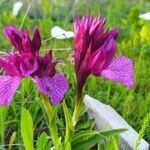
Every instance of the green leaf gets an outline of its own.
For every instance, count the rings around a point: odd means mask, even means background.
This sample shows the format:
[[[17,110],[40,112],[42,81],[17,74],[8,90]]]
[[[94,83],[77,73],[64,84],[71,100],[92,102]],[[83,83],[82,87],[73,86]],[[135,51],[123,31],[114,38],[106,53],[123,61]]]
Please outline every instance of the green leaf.
[[[113,129],[115,130],[103,131],[103,132],[88,130],[90,131],[82,131],[76,134],[73,139],[71,145],[72,143],[72,149],[74,150],[78,149],[79,150],[86,150],[92,147],[96,144],[102,140],[107,138],[108,137],[114,136],[122,132],[126,131],[126,129]]]
[[[99,134],[95,134],[87,138],[83,138],[83,140],[76,142],[78,143],[72,144],[72,150],[85,150],[89,149],[95,145],[97,143],[103,139],[105,138],[101,135]]]
[[[106,137],[114,136],[120,133],[127,131],[127,129],[122,129],[124,128],[120,129],[116,129],[105,131],[100,132],[100,134]]]
[[[67,107],[65,101],[63,103],[63,108],[65,117],[66,127],[66,131],[65,140],[65,144],[69,142],[70,142],[70,138],[71,138],[73,134],[73,130],[71,122],[71,118]]]
[[[47,145],[45,146],[45,150],[50,150],[50,147],[52,147],[52,141],[48,141]]]
[[[10,138],[9,144],[9,148],[7,149],[11,150],[12,149],[12,145],[16,139],[16,132],[13,132],[13,133]]]
[[[66,150],[71,150],[71,144],[69,143],[67,143],[65,149]]]
[[[33,147],[33,125],[32,118],[29,111],[27,109],[23,108],[22,107],[21,118],[21,133],[23,140],[23,142],[25,146],[26,150],[31,150],[35,149]]]
[[[67,128],[72,128],[71,122],[71,118],[67,107],[65,101],[63,103],[63,107],[65,118]]]
[[[77,125],[77,127],[79,130],[83,130],[88,129],[91,127],[92,121],[91,120],[87,120],[83,123],[81,123]]]
[[[44,131],[39,137],[37,141],[37,150],[45,150],[45,146],[46,146],[48,142],[47,135]]]
[[[100,133],[98,131],[86,130],[87,131],[82,131],[74,135],[72,142],[72,144],[74,144],[84,140],[85,139],[86,139],[92,136],[98,135]]]
[[[5,132],[4,134],[5,130],[5,126],[4,125],[7,114],[7,111],[8,109],[4,107],[0,106],[0,143],[2,144],[6,143],[4,141]]]
[[[107,141],[104,142],[106,143],[102,143],[105,145],[105,149],[108,150],[118,150],[119,148],[119,137],[117,136],[112,136],[114,137],[110,137]]]

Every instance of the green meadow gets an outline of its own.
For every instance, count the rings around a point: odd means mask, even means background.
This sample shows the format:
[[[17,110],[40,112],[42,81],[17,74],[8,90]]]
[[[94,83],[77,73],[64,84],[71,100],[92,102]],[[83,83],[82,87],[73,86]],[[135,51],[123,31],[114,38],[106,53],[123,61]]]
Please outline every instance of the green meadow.
[[[51,37],[51,29],[57,25],[68,31],[73,31],[73,23],[76,16],[91,15],[95,15],[107,18],[106,27],[111,28],[118,26],[121,30],[117,44],[117,52],[115,56],[124,55],[132,59],[134,63],[135,81],[134,87],[130,89],[120,84],[110,81],[105,80],[104,78],[98,77],[90,76],[86,84],[84,92],[106,104],[110,104],[139,134],[139,139],[137,139],[137,147],[141,138],[144,138],[150,144],[150,20],[144,20],[139,18],[140,14],[148,12],[150,7],[150,3],[149,0],[85,0],[41,0],[39,3],[35,0],[32,2],[28,0],[23,0],[24,4],[18,16],[16,17],[12,15],[12,8],[15,1],[13,0],[2,0],[0,3],[0,56],[5,52],[9,52],[13,50],[13,48],[3,33],[3,29],[10,24],[14,24],[22,30],[28,28],[31,34],[35,25],[40,27],[41,35],[43,41],[50,38],[47,42],[43,42],[40,52],[44,54],[51,49],[53,50],[54,59],[61,59],[61,63],[57,66],[57,70],[63,72],[69,82],[69,90],[66,95],[64,100],[65,100],[70,114],[72,114],[76,95],[76,82],[74,68],[73,58],[74,42],[73,38],[69,39],[59,40]],[[22,80],[21,84],[14,97],[9,107],[4,107],[0,106],[0,150],[10,149],[15,150],[24,150],[24,140],[28,139],[30,142],[34,143],[34,149],[43,150],[47,150],[52,146],[51,137],[47,126],[48,124],[48,120],[43,107],[39,90],[33,80],[26,78]],[[94,128],[94,123],[88,119],[85,107],[81,112],[81,117],[77,125],[77,131]],[[104,148],[102,141],[95,145],[92,149],[117,150],[119,140],[116,136],[107,139]],[[64,137],[65,126],[63,108],[62,103],[56,107],[59,108],[57,122],[60,136]],[[22,131],[27,134],[23,136]]]

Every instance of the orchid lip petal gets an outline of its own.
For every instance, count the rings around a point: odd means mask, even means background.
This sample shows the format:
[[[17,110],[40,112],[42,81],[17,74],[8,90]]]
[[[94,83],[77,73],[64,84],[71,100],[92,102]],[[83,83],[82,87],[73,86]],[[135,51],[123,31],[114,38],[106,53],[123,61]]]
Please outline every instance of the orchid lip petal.
[[[104,70],[101,73],[101,75],[107,79],[115,81],[123,84],[129,87],[130,88],[132,88],[134,84],[133,64],[133,62],[128,58],[124,56],[121,56],[113,60],[109,66]]]
[[[12,99],[20,83],[21,78],[8,76],[0,76],[0,105],[7,106],[5,107],[9,106]]]
[[[63,100],[64,96],[68,89],[68,85],[67,81],[64,76],[59,74],[60,75],[56,75],[52,77],[48,76],[45,76],[41,77],[35,76],[34,79],[37,84],[39,88],[42,93],[48,95],[51,99],[52,104],[56,105],[57,104],[58,104]]]

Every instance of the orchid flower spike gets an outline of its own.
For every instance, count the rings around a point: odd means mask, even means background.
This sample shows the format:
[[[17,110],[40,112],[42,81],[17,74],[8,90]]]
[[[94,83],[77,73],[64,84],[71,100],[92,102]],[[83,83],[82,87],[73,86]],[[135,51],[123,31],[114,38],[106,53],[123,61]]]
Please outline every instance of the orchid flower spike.
[[[76,19],[74,27],[75,33],[75,53],[74,57],[75,61],[75,68],[78,88],[82,89],[89,75],[102,76],[107,79],[115,81],[123,84],[129,87],[129,88],[133,87],[134,82],[133,63],[130,59],[124,56],[120,56],[116,58],[114,57],[116,50],[116,41],[119,33],[119,29],[117,28],[109,29],[105,31],[104,32],[104,27],[106,20],[105,18],[100,19],[99,17],[93,17],[93,16],[89,18],[85,16],[84,16],[81,21],[79,18]]]
[[[14,46],[15,50],[19,52],[18,54],[14,52],[0,58],[0,67],[4,70],[5,74],[0,76],[0,105],[7,106],[9,106],[10,103],[22,79],[26,77],[31,77],[36,83],[42,93],[49,96],[51,99],[52,104],[57,104],[61,102],[68,88],[68,84],[64,76],[65,75],[59,74],[57,76],[55,69],[56,64],[60,61],[57,60],[52,62],[52,51],[51,51],[47,54],[45,56],[41,56],[39,52],[41,45],[41,39],[39,29],[38,27],[35,27],[33,34],[33,38],[31,39],[29,35],[27,28],[24,32],[20,32],[15,25],[4,28],[4,33],[8,38],[13,46]]]

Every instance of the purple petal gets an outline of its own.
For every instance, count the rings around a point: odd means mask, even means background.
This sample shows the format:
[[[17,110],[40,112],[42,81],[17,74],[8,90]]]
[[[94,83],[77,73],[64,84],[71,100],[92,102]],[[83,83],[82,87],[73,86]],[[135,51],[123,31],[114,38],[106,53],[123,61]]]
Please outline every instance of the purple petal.
[[[61,60],[56,60],[52,62],[52,51],[50,51],[46,54],[45,55],[45,56],[41,58],[42,66],[40,69],[41,69],[41,74],[43,75],[47,75],[54,76],[56,72],[55,67],[60,61]]]
[[[0,68],[1,66],[4,70],[4,72],[5,70],[7,74],[11,76],[20,76],[20,75],[15,65],[11,62],[7,61],[3,59],[0,59]]]
[[[4,76],[0,76],[0,105],[7,106],[9,106],[10,103],[19,85],[21,78],[8,76],[6,77]]]
[[[68,83],[64,76],[62,75],[56,75],[52,77],[49,76],[45,76],[41,77],[41,78],[37,76],[34,78],[38,86],[42,93],[43,93],[51,97],[51,100],[52,104],[58,104],[63,100],[64,96],[68,89]]]
[[[26,29],[24,32],[25,35],[23,39],[22,39],[23,53],[27,53],[27,54],[32,56],[32,55],[34,51],[32,50],[35,48],[33,48],[31,39],[30,39],[28,30]]]
[[[11,43],[17,50],[22,51],[23,50],[22,43],[23,34],[18,30],[16,26],[12,25],[7,27],[4,29],[4,34],[7,36]]]
[[[105,40],[103,47],[105,50],[105,51],[107,58],[105,65],[103,66],[103,70],[104,69],[111,63],[113,58],[116,51],[116,40],[119,33],[119,29],[117,28],[115,28],[111,30],[108,34],[109,34],[107,38]]]
[[[90,26],[89,33],[91,34],[89,35],[94,34],[97,36],[98,36],[98,34],[102,33],[104,29],[105,21],[106,23],[106,18],[99,19],[101,18],[94,18],[96,19],[91,19],[91,23],[92,23]]]
[[[43,60],[46,64],[47,63],[52,61],[52,50],[51,50],[46,54],[45,55],[43,58]]]
[[[88,63],[88,65],[90,72],[94,75],[99,76],[104,65],[105,65],[107,56],[106,55],[105,49],[101,48],[95,52],[91,57]]]
[[[113,60],[109,66],[104,70],[101,73],[101,75],[105,77],[107,79],[115,81],[123,84],[129,87],[129,88],[133,87],[134,81],[134,76],[133,71],[134,71],[133,67],[133,63],[129,58],[122,56],[119,57]]]
[[[35,27],[34,30],[33,39],[32,40],[32,44],[34,48],[35,51],[39,51],[41,45],[41,41],[40,32],[38,27]]]
[[[6,59],[7,59],[9,64],[11,64],[11,63],[15,66],[17,70],[19,75],[21,75],[20,68],[20,62],[22,62],[22,57],[16,53],[13,53],[9,54],[7,57],[6,55]],[[12,76],[14,75],[9,75]],[[17,74],[16,75],[17,77]]]
[[[43,71],[48,75],[53,76],[54,76],[56,72],[56,68],[55,70],[56,65],[60,62],[59,60],[52,62],[51,63],[50,61],[46,68],[47,69]]]
[[[31,59],[33,58],[29,59],[26,59],[22,60],[21,64],[20,65],[20,69],[23,77],[24,76],[25,77],[32,74],[33,73],[38,70],[39,66],[39,65],[36,59]]]

